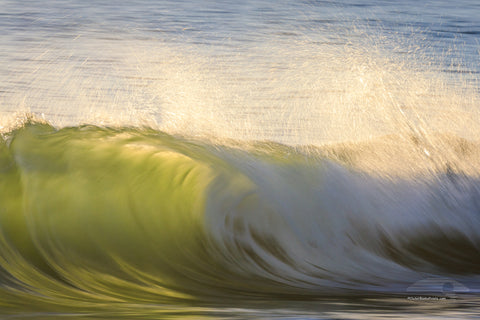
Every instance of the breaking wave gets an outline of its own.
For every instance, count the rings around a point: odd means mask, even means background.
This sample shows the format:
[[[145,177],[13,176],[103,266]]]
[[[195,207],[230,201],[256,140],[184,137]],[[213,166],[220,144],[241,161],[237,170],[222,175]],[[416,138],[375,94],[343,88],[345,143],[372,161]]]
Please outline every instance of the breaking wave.
[[[122,301],[131,302],[236,299],[270,296],[291,298],[376,292],[404,293],[412,283],[426,277],[454,277],[467,285],[476,281],[480,272],[480,179],[478,173],[480,143],[449,135],[437,135],[435,145],[442,144],[447,161],[415,137],[388,136],[361,143],[295,147],[269,142],[226,141],[222,143],[190,139],[147,128],[80,126],[57,129],[45,123],[31,121],[3,135],[0,146],[0,268],[2,304],[80,304]]]

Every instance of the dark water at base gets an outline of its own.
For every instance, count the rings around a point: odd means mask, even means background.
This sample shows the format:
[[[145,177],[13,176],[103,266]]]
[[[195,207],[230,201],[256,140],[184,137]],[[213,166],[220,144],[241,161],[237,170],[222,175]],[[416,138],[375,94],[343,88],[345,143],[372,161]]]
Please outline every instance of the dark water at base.
[[[263,301],[255,303],[249,303],[233,302],[228,305],[201,305],[197,306],[151,305],[140,305],[117,304],[107,305],[103,308],[80,312],[20,312],[10,315],[4,315],[2,319],[98,319],[213,319],[255,319],[316,320],[339,319],[432,319],[479,319],[479,300],[475,297],[468,297],[446,298],[442,296],[409,296],[407,297],[377,297],[330,299],[323,298],[316,301],[291,302],[285,301]]]

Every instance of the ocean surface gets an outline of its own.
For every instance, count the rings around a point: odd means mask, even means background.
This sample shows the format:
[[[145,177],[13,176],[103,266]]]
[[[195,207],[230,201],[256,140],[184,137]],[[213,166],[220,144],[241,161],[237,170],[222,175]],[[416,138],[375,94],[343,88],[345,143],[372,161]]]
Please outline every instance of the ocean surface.
[[[0,319],[480,319],[480,2],[471,0],[446,1],[272,1],[170,1],[136,0],[124,2],[81,0],[0,1]]]

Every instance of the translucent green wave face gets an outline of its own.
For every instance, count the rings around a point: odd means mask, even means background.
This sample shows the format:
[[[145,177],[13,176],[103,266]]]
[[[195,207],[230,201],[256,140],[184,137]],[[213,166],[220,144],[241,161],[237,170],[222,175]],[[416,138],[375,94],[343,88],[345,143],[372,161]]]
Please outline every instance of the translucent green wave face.
[[[5,136],[1,143],[0,156],[1,281],[7,285],[2,289],[5,304],[33,306],[60,305],[95,305],[102,302],[138,301],[155,303],[210,298],[217,299],[227,293],[247,292],[253,284],[258,285],[258,277],[251,278],[251,272],[246,272],[225,250],[232,249],[232,244],[221,244],[224,231],[211,228],[224,228],[225,221],[235,210],[257,212],[265,207],[255,194],[256,187],[250,178],[229,162],[228,157],[236,158],[233,149],[222,160],[214,145],[194,143],[153,130],[129,128],[113,129],[86,126],[56,129],[47,124],[30,122]],[[252,258],[248,255],[239,258],[244,261]],[[236,262],[240,267],[229,270]],[[233,248],[239,245],[232,239]],[[245,254],[234,250],[235,254]]]
[[[2,273],[4,281],[12,282],[12,289],[36,292],[47,295],[83,298],[93,294],[106,299],[129,298],[142,299],[186,297],[182,294],[195,290],[187,277],[193,268],[200,272],[203,264],[208,265],[207,274],[211,266],[205,250],[205,239],[203,222],[206,188],[214,177],[211,166],[196,159],[203,152],[201,148],[173,143],[172,138],[161,133],[129,129],[119,131],[94,127],[67,128],[58,131],[47,125],[29,124],[14,132],[1,144],[0,163],[2,169],[0,182],[2,241]]]
[[[243,150],[193,142],[152,130],[129,128],[111,129],[88,126],[56,129],[46,124],[30,122],[7,135],[1,145],[1,260],[2,282],[6,283],[4,303],[31,305],[33,300],[42,306],[49,303],[68,305],[72,303],[97,304],[102,301],[137,301],[148,302],[213,299],[249,292],[253,287],[257,293],[277,291],[276,280],[260,275],[270,268],[261,256],[267,245],[284,255],[274,239],[262,240],[262,235],[251,228],[258,222],[268,228],[270,222],[285,225],[283,218],[275,217],[271,207],[258,191],[258,172],[250,170],[251,160],[257,158],[280,167],[288,166],[292,160],[285,157],[292,149],[272,144],[262,144],[258,151],[250,153]],[[261,245],[248,243],[254,237]]]

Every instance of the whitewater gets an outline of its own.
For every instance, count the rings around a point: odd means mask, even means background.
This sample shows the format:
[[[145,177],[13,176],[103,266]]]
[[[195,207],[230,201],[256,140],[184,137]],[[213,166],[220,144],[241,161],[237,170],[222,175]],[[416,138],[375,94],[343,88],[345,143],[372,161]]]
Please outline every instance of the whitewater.
[[[64,2],[1,2],[0,128],[0,315],[7,318],[244,319],[273,319],[471,318],[478,317],[480,282],[480,98],[478,82],[478,5],[471,1],[447,2],[308,1],[295,3],[263,1],[253,3],[141,1],[118,5],[73,0]]]

